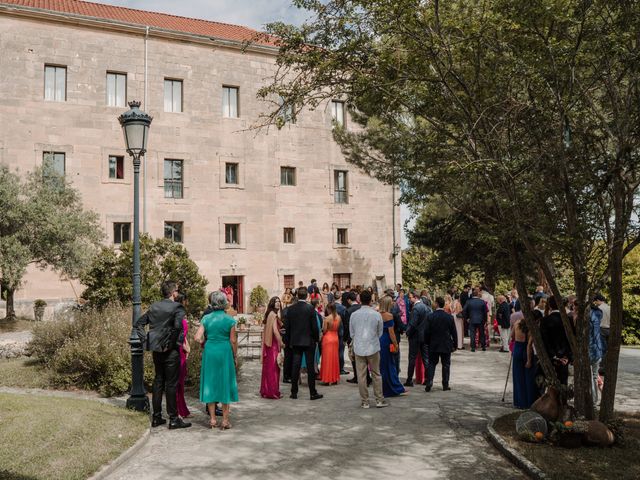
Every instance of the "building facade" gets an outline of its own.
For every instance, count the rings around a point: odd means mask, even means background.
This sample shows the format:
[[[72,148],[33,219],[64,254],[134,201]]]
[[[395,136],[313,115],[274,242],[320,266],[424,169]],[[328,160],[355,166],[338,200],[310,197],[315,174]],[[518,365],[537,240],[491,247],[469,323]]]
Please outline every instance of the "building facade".
[[[273,295],[301,280],[307,285],[311,277],[330,284],[391,285],[395,276],[400,281],[400,258],[394,256],[394,233],[400,243],[399,208],[393,204],[393,187],[381,184],[347,164],[332,137],[332,119],[349,123],[344,103],[337,99],[313,111],[306,110],[282,129],[249,130],[268,105],[255,96],[274,71],[277,50],[269,44],[258,44],[243,52],[241,43],[256,32],[241,27],[71,0],[52,2],[45,0],[0,1],[0,163],[25,173],[46,161],[80,189],[85,207],[99,213],[107,244],[117,244],[132,238],[133,170],[117,117],[128,109],[126,102],[137,99],[153,118],[141,179],[141,227],[153,237],[169,237],[184,244],[213,289],[229,284],[236,286],[238,307],[246,309],[249,291],[260,283]],[[46,271],[30,270],[16,296],[18,313],[29,313],[34,297],[53,302],[76,299],[84,287]]]

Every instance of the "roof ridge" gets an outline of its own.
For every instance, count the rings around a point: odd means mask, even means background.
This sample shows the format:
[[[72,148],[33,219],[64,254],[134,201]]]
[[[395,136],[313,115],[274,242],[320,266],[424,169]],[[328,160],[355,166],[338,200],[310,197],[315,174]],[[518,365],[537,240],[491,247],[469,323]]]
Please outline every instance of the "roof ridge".
[[[190,17],[163,12],[139,9],[104,3],[95,2],[83,0],[66,0],[75,3],[89,4],[104,7],[135,12],[141,12],[154,15],[160,15],[182,19],[187,20],[221,25],[231,27],[239,27],[258,33],[265,33],[250,27],[243,25],[229,23],[206,19]],[[10,2],[5,3],[3,0],[0,0],[0,4],[13,4]],[[84,16],[81,13],[77,15]]]

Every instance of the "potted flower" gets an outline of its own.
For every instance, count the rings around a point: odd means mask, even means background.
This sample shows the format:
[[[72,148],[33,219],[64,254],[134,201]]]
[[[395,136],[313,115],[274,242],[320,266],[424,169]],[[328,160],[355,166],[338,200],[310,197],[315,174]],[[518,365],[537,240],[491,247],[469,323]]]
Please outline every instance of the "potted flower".
[[[240,316],[237,321],[238,329],[244,331],[245,329],[246,331],[247,323],[246,317],[242,316]]]
[[[251,292],[249,301],[250,305],[253,309],[253,311],[259,313],[257,314],[263,315],[266,310],[266,306],[269,299],[268,294],[265,288],[258,284]]]
[[[36,299],[34,302],[34,317],[36,321],[42,321],[47,304],[44,300],[40,299]]]

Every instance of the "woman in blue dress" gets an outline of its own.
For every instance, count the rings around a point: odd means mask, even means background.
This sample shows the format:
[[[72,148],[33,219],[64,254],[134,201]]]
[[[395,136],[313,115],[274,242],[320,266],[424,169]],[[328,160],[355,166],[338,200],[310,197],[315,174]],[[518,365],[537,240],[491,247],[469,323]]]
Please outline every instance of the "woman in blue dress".
[[[383,392],[384,397],[391,397],[401,395],[405,395],[406,391],[399,379],[392,351],[397,351],[398,343],[395,335],[393,315],[391,312],[394,302],[390,296],[384,296],[380,301],[380,312],[384,323],[383,333],[380,339],[380,373],[382,378]]]
[[[526,324],[522,312],[516,312],[511,316],[515,321],[512,328],[511,336],[514,341],[512,364],[513,392],[513,401],[514,407],[522,409],[529,409],[533,403],[538,397],[538,389],[535,380],[536,365],[535,364],[532,341]]]
[[[202,357],[200,385],[200,401],[206,403],[210,416],[210,428],[216,428],[215,404],[219,401],[222,405],[223,420],[220,426],[223,430],[231,428],[229,420],[229,403],[238,402],[238,389],[236,375],[237,338],[236,336],[235,319],[225,313],[225,309],[228,305],[227,297],[222,291],[216,291],[211,294],[210,303],[213,311],[203,317],[201,324],[196,334],[195,340],[204,346]]]

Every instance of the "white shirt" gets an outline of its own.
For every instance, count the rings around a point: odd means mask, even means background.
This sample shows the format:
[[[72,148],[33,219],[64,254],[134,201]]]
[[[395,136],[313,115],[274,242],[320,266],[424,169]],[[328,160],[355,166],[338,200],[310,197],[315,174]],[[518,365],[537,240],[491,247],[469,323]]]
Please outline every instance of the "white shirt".
[[[603,312],[603,314],[600,325],[601,328],[605,328],[609,329],[610,327],[610,306],[603,302],[597,307]]]

